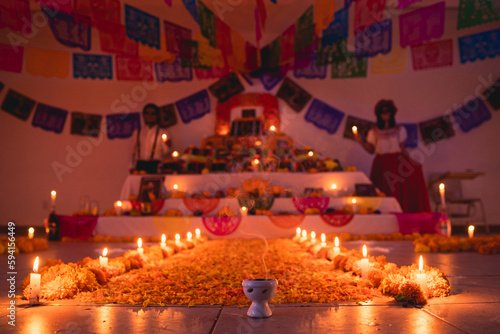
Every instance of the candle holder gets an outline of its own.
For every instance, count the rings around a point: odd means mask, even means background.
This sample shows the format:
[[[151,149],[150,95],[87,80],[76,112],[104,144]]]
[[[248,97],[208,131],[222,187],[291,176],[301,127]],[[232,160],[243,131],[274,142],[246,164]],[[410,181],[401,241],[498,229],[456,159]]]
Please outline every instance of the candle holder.
[[[244,280],[242,284],[244,293],[246,297],[252,301],[252,303],[247,312],[247,316],[255,318],[266,318],[271,316],[272,312],[270,308],[268,303],[274,296],[276,292],[278,283],[276,279],[271,279],[259,278],[257,279],[250,279]]]

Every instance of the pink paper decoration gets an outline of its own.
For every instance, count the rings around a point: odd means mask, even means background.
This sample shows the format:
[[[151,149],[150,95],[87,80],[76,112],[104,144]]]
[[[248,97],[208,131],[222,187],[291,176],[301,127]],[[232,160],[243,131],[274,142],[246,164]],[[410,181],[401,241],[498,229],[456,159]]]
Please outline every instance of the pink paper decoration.
[[[411,50],[412,54],[412,58],[413,66],[414,70],[423,70],[431,68],[435,68],[449,66],[453,65],[453,43],[451,38],[446,40],[432,42],[416,46],[412,46]]]
[[[354,215],[352,214],[346,214],[348,213],[337,211],[339,212],[335,212],[327,214],[320,214],[321,219],[327,224],[334,227],[341,227],[347,225],[353,219]]]
[[[271,222],[276,226],[285,229],[290,229],[295,228],[301,225],[305,218],[305,215],[269,215],[268,217]]]
[[[31,17],[29,4],[29,0],[2,0],[0,3],[0,28],[4,28],[6,27],[14,31],[19,31],[25,34],[31,33]]]
[[[386,3],[386,0],[357,0],[355,3],[354,24],[353,25],[355,35],[370,25],[376,22],[378,22],[384,19],[384,11]]]
[[[423,0],[398,0],[398,9],[401,10],[407,7],[416,2],[419,2]]]
[[[215,210],[219,204],[221,199],[217,198],[184,198],[183,201],[184,204],[187,209],[192,212],[200,211],[201,213],[205,215]]]
[[[311,208],[316,208],[320,210],[320,212],[324,212],[327,208],[328,207],[329,199],[328,197],[325,197],[321,198],[293,198],[293,203],[295,207],[300,213],[304,213],[306,209]]]
[[[126,35],[126,31],[124,26],[111,23],[106,23],[102,22],[104,23],[100,23],[99,37],[101,49],[104,52],[112,53],[117,54],[123,54],[131,56],[138,56],[138,43],[130,39]]]
[[[399,19],[400,35],[400,47],[403,47],[415,45],[428,41],[432,38],[439,38],[443,35],[444,31],[445,7],[445,1],[413,11],[406,14],[400,15]]]
[[[14,50],[14,47],[10,45],[0,43],[0,70],[17,73],[20,73],[22,69],[24,53],[24,47],[16,47]]]
[[[72,14],[73,12],[73,8],[71,0],[36,0],[34,1],[40,4],[56,10],[59,12],[62,12],[68,14]]]
[[[118,80],[125,80],[148,81],[153,81],[153,66],[151,61],[145,61],[139,58],[135,57],[130,57],[121,55],[117,55],[115,59],[116,67],[116,74]]]
[[[202,221],[206,229],[211,233],[217,236],[226,236],[234,233],[239,226],[241,221],[241,215],[236,217],[202,217]]]

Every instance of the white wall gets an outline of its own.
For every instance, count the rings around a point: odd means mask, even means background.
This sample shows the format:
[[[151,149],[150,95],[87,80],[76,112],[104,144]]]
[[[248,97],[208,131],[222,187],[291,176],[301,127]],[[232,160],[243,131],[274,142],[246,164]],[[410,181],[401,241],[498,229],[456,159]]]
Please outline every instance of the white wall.
[[[57,211],[62,214],[70,214],[78,208],[79,198],[85,194],[100,202],[101,212],[111,207],[118,196],[129,166],[129,150],[134,138],[109,140],[104,136],[94,140],[69,134],[69,122],[60,135],[31,126],[31,118],[24,122],[0,110],[0,160],[0,225],[12,219],[20,225],[41,225],[48,213],[51,189],[57,190]],[[352,116],[374,120],[373,107],[379,99],[393,99],[398,108],[397,121],[403,123],[416,123],[439,116],[475,95],[476,89],[482,83],[481,78],[491,77],[496,81],[500,76],[500,57],[464,64],[459,63],[456,37],[495,28],[499,25],[491,24],[456,32],[456,10],[450,10],[447,16],[447,29],[444,37],[454,37],[454,65],[446,68],[416,72],[412,70],[410,59],[405,73],[378,75],[369,73],[366,79],[335,79],[317,80],[295,79],[290,72],[288,76],[317,98]],[[457,127],[455,137],[438,143],[417,148],[425,158],[423,165],[426,177],[432,174],[470,169],[487,173],[475,180],[464,182],[467,194],[483,198],[489,223],[499,225],[500,207],[497,203],[497,193],[500,182],[500,159],[498,155],[498,144],[500,140],[500,115],[491,108],[493,118],[468,133],[463,133]],[[2,102],[8,89],[13,89],[39,102],[74,111],[106,115],[112,113],[111,104],[123,94],[130,94],[142,82],[122,82],[115,80],[93,80],[73,79],[71,74],[65,79],[33,77],[23,70],[22,74],[0,72],[0,80],[6,85],[0,95]],[[308,145],[328,156],[339,159],[344,166],[355,166],[369,175],[372,157],[355,142],[342,138],[344,121],[336,134],[332,135],[303,120],[308,106],[298,114],[280,100],[282,131],[292,136],[298,144]],[[157,84],[131,111],[140,111],[143,105],[151,102],[161,105],[174,102],[209,86],[215,80],[195,80],[191,82]],[[199,146],[201,139],[213,133],[215,121],[215,100],[212,96],[212,113],[187,125],[180,122],[169,130],[176,150],[182,151],[189,145]],[[55,41],[47,27],[42,27],[26,46],[79,52],[79,49],[65,48]],[[81,149],[91,147],[91,152],[79,161],[68,160],[68,151]],[[67,165],[73,171],[63,174],[61,183],[52,167],[54,161]],[[100,53],[97,31],[92,30],[93,53]],[[266,92],[260,84],[249,86],[242,80],[247,92]],[[1,31],[1,41],[5,42],[5,29]],[[278,86],[270,92],[277,93]],[[394,44],[399,40],[395,35]]]

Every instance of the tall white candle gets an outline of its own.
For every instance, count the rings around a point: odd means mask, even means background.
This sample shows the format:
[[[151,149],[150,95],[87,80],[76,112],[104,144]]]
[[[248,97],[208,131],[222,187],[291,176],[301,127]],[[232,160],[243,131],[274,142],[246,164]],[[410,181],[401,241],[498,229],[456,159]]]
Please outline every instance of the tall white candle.
[[[164,234],[162,234],[161,239],[161,247],[162,249],[166,249],[166,235]]]
[[[55,206],[56,196],[56,192],[57,191],[53,190],[51,192],[51,205],[54,209]]]
[[[28,230],[28,237],[29,239],[33,239],[34,237],[34,228],[32,227],[31,226]]]
[[[316,242],[316,234],[313,230],[311,233],[311,242],[314,243]]]
[[[351,200],[351,204],[352,212],[353,214],[357,213],[357,202],[356,198],[354,198]]]
[[[176,234],[175,237],[175,244],[179,246],[182,246],[182,243],[180,241],[180,234]]]
[[[296,230],[296,236],[298,239],[301,235],[301,229],[299,226]]]
[[[352,126],[352,131],[354,135],[357,135],[358,131],[357,126]]]
[[[196,238],[199,239],[201,237],[201,233],[200,229],[197,228],[195,231]]]
[[[187,232],[187,233],[186,237],[188,241],[191,241],[192,239],[192,233],[191,232]]]
[[[340,254],[339,239],[338,237],[335,237],[335,242],[334,240],[335,247],[334,245],[333,252],[334,252],[333,255],[334,257]]]
[[[307,238],[307,232],[306,230],[302,230],[301,234],[302,233],[301,241],[306,240]]]
[[[326,237],[325,233],[322,233],[321,236],[321,245],[322,247],[326,247],[327,246],[326,241]]]
[[[240,210],[241,214],[241,216],[246,216],[248,212],[248,211],[247,207],[243,206],[242,206]]]
[[[337,197],[338,193],[337,186],[334,182],[331,186],[331,192],[333,197]]]
[[[362,274],[362,277],[366,277],[370,267],[369,260],[367,257],[367,249],[366,245],[363,245],[363,259],[361,259],[360,266]]]
[[[444,183],[442,183],[439,185],[439,189],[441,201],[441,207],[443,211],[446,207],[445,198],[445,187]]]
[[[468,236],[469,238],[473,238],[474,234],[475,227],[472,225],[471,224],[468,228]]]
[[[117,201],[114,204],[114,208],[117,216],[118,214],[118,216],[122,215],[122,213],[123,203],[121,201]]]
[[[138,246],[137,250],[140,255],[144,255],[144,249],[142,247],[142,238],[139,238],[137,244],[138,242]]]
[[[36,257],[33,268],[33,273],[30,274],[30,283],[29,300],[29,304],[32,305],[39,304],[39,301],[41,293],[41,287],[40,283],[41,279],[41,275],[37,273],[39,264],[39,257]]]
[[[416,280],[418,285],[419,284],[422,289],[423,292],[425,297],[427,298],[428,294],[428,292],[427,281],[425,272],[423,270],[423,258],[421,254],[419,261],[419,271],[416,275]]]
[[[106,248],[105,247],[102,254],[103,255],[99,257],[100,265],[100,266],[104,267],[108,267],[108,259],[107,257],[108,249]]]

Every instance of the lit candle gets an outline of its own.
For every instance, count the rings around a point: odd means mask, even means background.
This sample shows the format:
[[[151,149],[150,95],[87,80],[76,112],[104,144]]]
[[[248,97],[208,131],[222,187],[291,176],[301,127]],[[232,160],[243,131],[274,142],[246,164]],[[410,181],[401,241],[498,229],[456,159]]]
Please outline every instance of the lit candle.
[[[114,207],[115,209],[116,215],[120,216],[122,214],[122,210],[123,204],[121,201],[117,201],[114,203]]]
[[[162,134],[161,138],[162,137],[163,142],[167,142],[168,138],[166,134]]]
[[[357,202],[356,198],[353,198],[351,202],[351,206],[352,210],[353,213],[357,213]]]
[[[179,246],[183,246],[182,245],[180,241],[180,234],[176,234],[175,237],[175,244]]]
[[[362,277],[366,277],[367,274],[370,267],[369,260],[367,257],[367,249],[366,245],[363,245],[363,251],[362,249],[363,255],[363,259],[361,259],[360,266],[362,274]]]
[[[358,132],[357,126],[352,126],[352,131],[355,136],[356,134],[357,136]]]
[[[441,199],[441,203],[442,209],[443,211],[446,207],[445,200],[445,187],[444,183],[441,183],[439,186],[439,191]]]
[[[179,187],[178,184],[174,184],[173,187],[174,190],[178,190]]]
[[[161,239],[161,247],[162,249],[166,249],[166,235],[164,234],[162,234]]]
[[[313,151],[309,151],[308,154],[309,157],[311,157],[315,154],[314,153]]]
[[[311,242],[314,243],[316,242],[316,234],[313,230],[311,233]]]
[[[195,231],[196,237],[198,240],[201,236],[201,232],[200,229],[197,228]]]
[[[337,197],[337,186],[334,182],[331,186],[331,190],[333,195],[333,197]]]
[[[54,191],[53,189],[51,192],[51,203],[52,207],[55,207],[56,193],[55,189]]]
[[[33,273],[30,274],[30,281],[29,300],[29,304],[32,305],[39,304],[39,302],[41,291],[40,280],[41,282],[41,275],[37,273],[38,269],[39,261],[39,257],[36,257],[33,268]]]
[[[474,234],[474,229],[476,228],[472,225],[471,224],[468,228],[468,234],[469,238],[473,238]]]
[[[275,132],[276,131],[276,127],[273,125],[271,125],[269,129],[271,130],[269,131]]]
[[[339,239],[338,237],[335,237],[334,243],[335,245],[333,248],[333,253],[334,251],[333,257],[334,257],[340,254]]]
[[[241,216],[246,216],[248,212],[248,211],[247,207],[243,206],[240,211],[241,212]]]
[[[321,235],[321,245],[322,247],[326,247],[327,246],[326,241],[326,236],[323,232]]]
[[[296,236],[298,239],[301,235],[301,229],[299,226],[296,230]]]
[[[302,241],[307,239],[307,234],[306,230],[302,230],[301,234],[302,232],[302,237],[301,239]]]
[[[172,153],[172,157],[175,158],[177,158],[179,155],[178,151],[173,151]]]
[[[421,254],[419,261],[419,271],[416,275],[417,279],[416,277],[417,282],[420,286],[421,287],[425,297],[427,298],[428,294],[428,292],[427,281],[425,272],[423,270],[423,259]]]
[[[34,237],[34,228],[32,227],[31,226],[28,230],[28,237],[29,239],[33,239]]]
[[[144,255],[144,249],[142,247],[142,238],[139,238],[137,243],[138,245],[137,251],[140,255]]]
[[[190,241],[192,240],[192,233],[191,232],[187,232],[187,240]]]
[[[108,249],[106,248],[105,247],[102,254],[103,255],[99,257],[100,265],[100,266],[105,267],[109,266],[108,265],[108,259],[106,255],[107,255]]]

